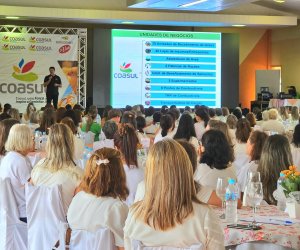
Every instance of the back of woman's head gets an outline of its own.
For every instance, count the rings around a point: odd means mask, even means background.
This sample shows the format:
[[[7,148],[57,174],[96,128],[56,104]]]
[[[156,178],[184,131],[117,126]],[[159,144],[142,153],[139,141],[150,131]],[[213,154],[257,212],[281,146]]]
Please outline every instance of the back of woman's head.
[[[102,130],[105,135],[106,139],[113,139],[115,134],[116,133],[118,129],[118,125],[113,121],[111,120],[107,120],[109,121],[106,121],[102,129]]]
[[[161,134],[163,137],[167,135],[169,130],[173,128],[174,124],[174,120],[172,116],[169,114],[164,114],[166,115],[162,115],[160,119]]]
[[[207,108],[200,106],[197,110],[196,108],[195,115],[197,116],[203,121],[204,121],[205,128],[207,125],[209,120],[210,120]]]
[[[300,124],[297,124],[295,127],[293,135],[292,142],[296,147],[300,147]]]
[[[64,117],[65,112],[67,111],[65,107],[59,107],[56,111],[56,119],[57,123],[60,123],[61,121]]]
[[[4,155],[6,151],[5,148],[5,144],[7,140],[10,130],[13,125],[21,123],[19,121],[15,119],[9,118],[10,119],[5,119],[1,121],[0,122],[0,155]]]
[[[242,118],[238,120],[236,130],[236,137],[237,141],[242,143],[246,143],[250,135],[251,131],[251,127],[249,122],[246,118]]]
[[[64,165],[69,165],[69,166],[74,164],[73,160],[74,156],[74,136],[71,130],[67,125],[63,124],[55,124],[50,127],[47,141],[46,146],[46,153],[47,157],[46,159],[47,167],[51,170],[56,171],[64,167]]]
[[[131,124],[136,131],[137,127],[137,124],[136,120],[135,113],[131,111],[127,111],[125,112],[124,113],[122,117],[121,122],[122,123],[124,123]]]
[[[143,130],[146,126],[146,121],[144,117],[142,116],[138,116],[136,119],[137,129],[139,132],[144,133],[144,130]]]
[[[251,127],[254,127],[256,124],[256,119],[254,113],[250,112],[246,115],[246,118],[249,122]]]
[[[276,120],[278,117],[278,111],[275,109],[270,109],[268,112],[269,119],[272,120]]]
[[[262,120],[265,121],[269,120],[269,111],[268,110],[264,110],[262,113]]]
[[[153,124],[159,123],[161,118],[161,113],[158,111],[156,111],[153,115]]]
[[[42,118],[40,122],[40,126],[44,131],[48,132],[48,128],[50,128],[54,123],[55,125],[56,119],[56,114],[54,109],[50,108],[46,108],[43,113],[42,116]]]
[[[185,140],[180,139],[176,139],[176,143],[177,142],[183,147],[186,152],[187,153],[192,165],[193,169],[193,174],[196,170],[198,165],[198,161],[197,156],[198,158],[197,152],[194,146],[190,143]]]
[[[112,109],[112,106],[110,105],[106,105],[103,111],[102,117],[105,118],[109,117],[108,116],[108,112]]]
[[[227,117],[226,123],[230,129],[236,129],[236,125],[238,120],[235,115],[229,114]]]
[[[77,132],[77,128],[74,123],[72,119],[70,117],[66,117],[62,119],[60,123],[63,124],[67,125],[71,130],[73,134],[76,134]]]
[[[289,119],[288,110],[287,112],[287,107],[281,106],[279,109],[280,117],[281,115],[282,120],[286,120]]]
[[[131,124],[121,124],[117,132],[114,137],[114,142],[116,146],[120,151],[125,162],[129,167],[134,166],[138,167],[137,160],[137,149],[139,145],[139,141],[135,130]]]
[[[180,118],[176,134],[174,135],[174,139],[185,139],[188,141],[189,141],[191,137],[196,137],[195,129],[194,126],[194,122],[190,114],[186,113],[184,113]]]
[[[238,120],[242,118],[242,113],[240,108],[235,108],[232,113],[234,115],[235,115]]]
[[[12,118],[18,120],[20,120],[20,114],[18,110],[19,109],[12,108],[10,109],[9,109],[8,113],[11,117]]]
[[[95,109],[93,105],[89,108],[88,114],[87,112],[86,127],[86,132],[90,131],[91,127],[94,122],[95,118],[96,119],[98,112],[97,108]]]
[[[264,189],[263,188],[264,194],[264,200],[271,204],[277,204],[273,196],[273,193],[276,188],[278,178],[281,171],[288,169],[288,167],[292,165],[293,162],[290,147],[288,140],[285,136],[281,135],[273,135],[269,136],[264,145],[258,167],[257,171],[259,171],[261,175],[261,179]]]
[[[292,120],[297,121],[299,120],[299,108],[297,106],[293,106],[291,110],[291,114]]]
[[[150,226],[157,230],[165,231],[174,227],[178,224],[182,224],[185,218],[186,218],[193,213],[192,201],[199,203],[196,197],[196,193],[193,178],[192,164],[182,146],[174,140],[167,140],[159,141],[150,149],[146,163],[145,184],[145,196],[143,201],[136,203],[133,207],[135,217],[140,219]]]
[[[155,113],[155,110],[153,106],[148,107],[150,108],[145,109],[145,113],[146,117],[151,116]]]
[[[28,152],[33,149],[33,142],[31,130],[27,125],[23,124],[14,124],[11,128],[9,132],[8,137],[6,141],[5,146],[6,151],[14,151],[22,153]]]
[[[268,137],[268,136],[265,132],[259,131],[252,131],[250,135],[248,140],[252,146],[252,151],[251,149],[250,155],[251,161],[259,161],[260,159],[263,147]]]
[[[223,107],[221,108],[222,110],[223,116],[225,116],[225,117],[229,115],[230,114],[229,111],[228,107]]]
[[[126,177],[122,163],[121,157],[121,153],[117,150],[109,148],[101,148],[103,149],[96,150],[93,154],[89,159],[86,165],[84,177],[82,182],[80,186],[82,190],[86,192],[94,195],[100,197],[109,197],[118,198],[125,201],[129,193],[129,192],[126,186]]]
[[[216,115],[217,116],[223,116],[223,113],[221,108],[217,108],[215,109]]]
[[[228,167],[228,164],[234,161],[234,154],[233,149],[226,138],[223,132],[222,132],[218,130],[209,130],[204,133],[202,139],[202,146],[204,149],[204,151],[201,156],[200,163],[204,163],[211,167],[212,168],[220,169],[224,169]]]
[[[223,122],[219,120],[213,120],[213,119],[209,121],[208,124],[209,129],[213,130],[217,130],[222,132],[225,136],[229,144],[229,145],[233,146],[233,143],[229,132],[229,128],[226,123]]]
[[[215,116],[216,116],[216,112],[214,108],[209,108],[209,117],[212,118]]]

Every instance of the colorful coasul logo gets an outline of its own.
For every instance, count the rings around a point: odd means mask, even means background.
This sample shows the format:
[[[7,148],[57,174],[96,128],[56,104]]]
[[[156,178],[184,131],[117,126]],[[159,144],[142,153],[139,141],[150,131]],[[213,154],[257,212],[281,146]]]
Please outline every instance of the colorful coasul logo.
[[[126,64],[124,61],[123,65],[120,66],[120,71],[127,73],[131,73],[132,71],[131,67],[130,69],[131,63]]]
[[[27,82],[31,82],[37,80],[38,78],[37,74],[33,73],[34,72],[29,72],[34,66],[35,65],[35,61],[31,61],[24,64],[25,63],[24,59],[20,59],[22,60],[19,62],[18,66],[13,66],[14,71],[12,74],[13,77],[18,80]]]

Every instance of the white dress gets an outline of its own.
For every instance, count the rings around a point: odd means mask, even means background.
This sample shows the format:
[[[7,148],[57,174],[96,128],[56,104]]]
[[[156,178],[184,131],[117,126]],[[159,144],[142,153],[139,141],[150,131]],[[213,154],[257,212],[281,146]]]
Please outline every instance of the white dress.
[[[239,188],[241,192],[244,192],[245,188],[247,184],[247,177],[249,172],[253,172],[257,171],[257,169],[258,165],[256,161],[250,161],[252,162],[248,162],[237,175],[237,181]]]
[[[122,201],[116,198],[108,197],[98,197],[92,194],[81,191],[74,197],[70,205],[67,216],[68,222],[72,230],[85,230],[90,232],[94,232],[100,228],[107,228],[111,231],[114,236],[116,246],[123,247],[124,245],[124,236],[123,229],[128,212],[128,208],[126,204]]]
[[[126,204],[129,206],[133,204],[136,193],[137,187],[139,183],[143,180],[144,180],[144,169],[143,167],[139,167],[133,166],[128,167],[128,165],[124,164],[124,168],[126,176],[126,183],[129,190],[129,195],[126,200]]]
[[[10,151],[2,158],[0,168],[0,178],[4,179],[5,178],[9,178],[11,182],[14,195],[15,195],[17,206],[18,204],[19,216],[21,219],[27,217],[26,212],[25,188],[26,184],[30,178],[32,167],[30,161],[27,157],[22,155],[19,153],[12,151]]]
[[[48,168],[46,168],[44,163],[45,159],[41,159],[34,168],[31,174],[32,181],[34,185],[51,187],[57,185],[62,185],[62,196],[65,212],[67,212],[69,206],[72,200],[76,188],[80,183],[83,175],[83,171],[78,167],[73,165],[71,166],[66,165],[61,169],[55,172],[51,172]]]
[[[202,139],[202,137],[206,130],[205,131],[205,126],[204,121],[202,121],[195,123],[194,126],[196,134],[197,139],[200,140]]]
[[[293,144],[290,145],[291,149],[292,157],[294,166],[296,166],[298,171],[300,170],[300,146],[299,148],[297,147]]]
[[[198,243],[202,243],[204,247],[203,249],[212,250],[225,250],[223,231],[218,217],[208,205],[193,203],[193,207],[194,213],[186,218],[183,223],[165,231],[156,230],[143,222],[143,221],[135,219],[131,209],[129,212],[124,229],[124,241],[126,250],[133,250],[131,244],[131,240],[136,240],[141,241],[144,246],[169,246],[181,248],[186,248]]]
[[[239,172],[243,170],[243,168],[246,164],[250,162],[250,160],[251,160],[249,156],[246,152],[247,148],[247,144],[245,143],[239,143],[237,141],[234,147],[234,151],[235,159],[233,163],[233,165],[235,168],[237,175],[239,175]]]
[[[207,164],[201,163],[202,164],[198,164],[197,168],[194,174],[194,180],[203,186],[207,186],[213,188],[215,191],[216,187],[218,178],[231,178],[236,179],[237,177],[235,170],[233,166],[229,166],[225,169],[221,169],[221,170],[214,168],[210,168]]]

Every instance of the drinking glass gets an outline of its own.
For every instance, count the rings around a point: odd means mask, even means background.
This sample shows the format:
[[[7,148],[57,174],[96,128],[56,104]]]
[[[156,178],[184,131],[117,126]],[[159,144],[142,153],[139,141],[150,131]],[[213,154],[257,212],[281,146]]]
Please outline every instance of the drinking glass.
[[[220,217],[221,219],[225,219],[225,212],[226,200],[225,202],[226,189],[228,185],[228,181],[227,178],[218,178],[217,182],[216,191],[217,196],[221,199],[222,203],[222,209],[223,213]]]
[[[250,181],[247,186],[247,201],[249,205],[253,207],[253,220],[251,224],[249,225],[253,228],[259,227],[258,226],[255,218],[256,212],[256,207],[260,204],[263,199],[263,190],[262,183],[260,182],[252,182]]]
[[[261,172],[255,171],[250,171],[249,173],[248,171],[247,179],[247,183],[252,182],[261,182],[260,173]]]

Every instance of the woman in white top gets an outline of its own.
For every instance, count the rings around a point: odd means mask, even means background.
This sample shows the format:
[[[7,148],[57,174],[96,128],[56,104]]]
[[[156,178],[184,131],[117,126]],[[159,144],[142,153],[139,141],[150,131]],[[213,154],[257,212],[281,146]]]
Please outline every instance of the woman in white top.
[[[238,172],[243,171],[243,167],[249,162],[250,162],[250,158],[247,153],[246,150],[247,145],[246,144],[251,132],[251,127],[249,122],[246,118],[242,118],[238,120],[237,125],[236,134],[235,132],[236,138],[236,143],[234,147],[235,160],[233,163],[234,166],[238,176],[240,173]]]
[[[296,166],[298,171],[300,170],[300,124],[298,124],[297,126],[296,124],[294,131],[291,146],[291,151],[294,165]]]
[[[25,193],[25,184],[30,180],[30,176],[32,168],[30,161],[26,156],[34,148],[31,131],[27,125],[23,124],[16,124],[11,127],[7,140],[5,144],[5,149],[7,152],[1,162],[0,169],[0,179],[8,178],[10,179],[14,195],[15,195],[16,201],[18,207],[20,220],[27,222],[26,208]]]
[[[224,249],[224,236],[218,218],[210,207],[204,204],[198,200],[194,183],[192,165],[185,150],[175,141],[170,139],[166,139],[155,144],[150,150],[147,161],[145,183],[145,196],[143,200],[134,204],[130,209],[124,228],[125,249],[133,250],[132,242],[135,240],[146,246],[165,246],[182,248],[186,248],[195,245],[202,245],[204,249],[212,250]]]
[[[265,131],[269,131],[276,132],[280,134],[284,134],[285,133],[285,129],[283,123],[277,120],[278,118],[278,111],[275,109],[271,109],[268,111],[269,119],[269,120],[263,122],[261,126],[262,130]]]
[[[229,114],[227,117],[226,123],[228,127],[229,131],[229,133],[231,140],[234,146],[236,143],[236,137],[235,135],[237,122],[238,120],[235,115]]]
[[[93,143],[93,151],[106,147],[109,148],[114,148],[114,136],[118,129],[118,125],[113,120],[109,120],[105,122],[102,128],[102,131],[104,135],[104,139]]]
[[[31,176],[31,181],[34,185],[41,186],[46,186],[51,187],[57,185],[62,185],[62,200],[64,208],[66,213],[69,206],[74,195],[75,190],[81,182],[83,172],[74,162],[74,136],[72,132],[68,126],[64,124],[55,124],[50,127],[48,139],[46,145],[46,158],[39,161],[32,171]]]
[[[28,124],[30,121],[30,117],[33,112],[36,112],[36,109],[33,102],[29,102],[31,103],[28,103],[26,110],[27,111],[23,113],[22,119],[22,123],[24,124]]]
[[[239,186],[241,192],[244,192],[245,188],[247,184],[247,176],[249,172],[253,172],[257,171],[258,164],[260,159],[262,150],[266,140],[268,136],[265,132],[257,131],[253,131],[250,135],[247,141],[246,148],[246,152],[250,159],[250,161],[245,164],[242,169],[237,175],[237,182]]]
[[[200,141],[202,137],[206,130],[206,126],[207,126],[209,120],[208,109],[205,107],[200,107],[195,110],[195,118],[197,122],[194,124],[196,136],[198,140],[199,141]]]
[[[200,148],[201,154],[200,162],[194,175],[194,180],[203,186],[208,186],[216,190],[217,180],[219,177],[230,178],[236,179],[236,173],[234,168],[231,164],[234,159],[233,149],[229,144],[225,136],[221,131],[217,130],[209,130],[203,135],[202,140],[202,144]]]
[[[192,118],[189,113],[183,113],[181,117],[180,118],[179,123],[176,134],[174,135],[174,139],[183,139],[189,142],[194,146],[196,151],[198,152],[199,147],[199,143],[196,137],[196,136],[193,119]]]
[[[176,132],[176,130],[174,134],[175,125],[175,121],[172,115],[170,114],[164,114],[166,115],[162,115],[160,119],[160,129],[156,135],[154,140],[154,144],[155,143],[164,139],[173,138],[173,137]]]
[[[82,183],[80,184],[79,191],[73,199],[70,205],[67,216],[68,222],[72,230],[83,230],[91,232],[95,232],[101,228],[106,228],[110,230],[114,236],[115,245],[119,250],[124,249],[124,238],[123,229],[128,212],[128,207],[124,202],[127,197],[129,192],[126,186],[126,178],[122,163],[120,152],[114,149],[108,148],[103,148],[94,152],[88,161]]]
[[[114,138],[115,145],[120,152],[121,152],[123,165],[125,170],[127,187],[129,188],[129,195],[126,200],[127,205],[130,206],[134,202],[134,198],[136,193],[138,183],[144,179],[144,168],[138,165],[138,160],[137,149],[142,146],[139,144],[137,135],[135,130],[131,124],[121,124]]]

